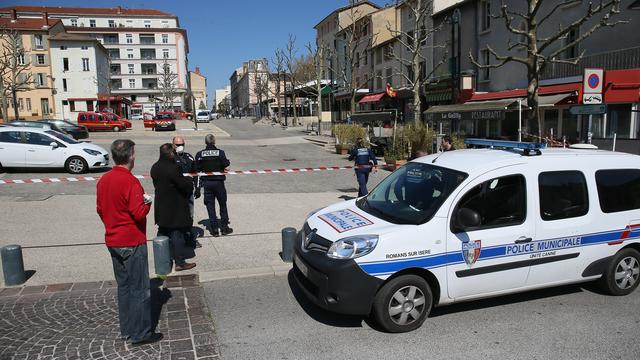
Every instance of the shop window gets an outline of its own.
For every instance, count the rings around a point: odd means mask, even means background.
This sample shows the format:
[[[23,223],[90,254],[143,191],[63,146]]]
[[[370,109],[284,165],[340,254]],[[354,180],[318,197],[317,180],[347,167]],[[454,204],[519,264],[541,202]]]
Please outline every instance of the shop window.
[[[552,109],[544,111],[544,124],[543,135],[546,137],[551,137],[552,133],[554,138],[559,138],[559,110],[555,109]]]
[[[578,125],[578,120],[577,116],[570,113],[569,109],[562,109],[562,135],[566,137],[567,141],[570,143],[577,143],[580,137]]]
[[[631,104],[616,104],[614,105],[608,105],[608,109],[606,127],[606,138],[613,138],[615,134],[617,138],[629,139],[631,135]]]

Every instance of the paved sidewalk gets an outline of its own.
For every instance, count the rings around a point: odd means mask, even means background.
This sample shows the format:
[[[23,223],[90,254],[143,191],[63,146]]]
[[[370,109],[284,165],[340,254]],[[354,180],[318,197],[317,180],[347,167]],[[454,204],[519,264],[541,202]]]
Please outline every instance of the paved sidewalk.
[[[219,359],[219,351],[212,321],[203,290],[196,275],[168,277],[165,283],[166,288],[159,286],[163,283],[157,279],[152,279],[152,298],[154,305],[154,312],[158,318],[157,330],[166,336],[159,343],[133,347],[119,339],[119,326],[116,301],[117,293],[114,281],[73,283],[0,289],[0,359],[155,359]]]

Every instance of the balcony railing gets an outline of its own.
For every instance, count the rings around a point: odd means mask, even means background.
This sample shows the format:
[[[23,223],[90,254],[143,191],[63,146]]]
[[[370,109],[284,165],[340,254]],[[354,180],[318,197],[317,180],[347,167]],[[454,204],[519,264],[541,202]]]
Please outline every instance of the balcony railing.
[[[547,79],[562,78],[580,76],[583,74],[585,68],[603,68],[607,70],[629,69],[640,67],[640,47],[635,47],[591,55],[583,57],[579,63],[575,65],[569,64],[549,64],[540,76],[542,80]]]
[[[155,39],[151,38],[151,39],[140,38],[140,44],[156,44]]]

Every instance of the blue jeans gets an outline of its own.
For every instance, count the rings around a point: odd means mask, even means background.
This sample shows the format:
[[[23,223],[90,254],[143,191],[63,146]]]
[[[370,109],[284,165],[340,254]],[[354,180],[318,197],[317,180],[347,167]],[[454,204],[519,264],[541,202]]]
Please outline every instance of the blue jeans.
[[[176,264],[181,266],[185,264],[185,242],[187,237],[186,234],[190,229],[173,229],[159,227],[158,235],[163,235],[169,237],[171,248],[171,252],[172,258]]]
[[[152,334],[152,327],[150,293],[150,285],[148,269],[148,256],[146,243],[131,247],[112,247],[108,248],[111,255],[115,277],[118,287],[118,304],[120,327],[120,332],[123,337],[129,337],[133,343],[145,340]]]
[[[370,167],[369,169],[356,169],[355,172],[359,187],[358,192],[358,197],[364,196],[368,194],[367,184],[369,175],[371,171]]]
[[[227,208],[227,194],[224,181],[218,180],[203,182],[204,192],[204,203],[206,207],[212,229],[217,229],[221,227],[225,227],[229,224],[229,220]],[[215,204],[216,198],[220,209],[220,220],[217,219]]]

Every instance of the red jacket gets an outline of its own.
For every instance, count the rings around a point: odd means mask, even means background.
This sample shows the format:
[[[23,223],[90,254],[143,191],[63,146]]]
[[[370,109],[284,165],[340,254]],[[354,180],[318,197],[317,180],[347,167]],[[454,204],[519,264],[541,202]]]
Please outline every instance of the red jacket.
[[[138,179],[133,176],[130,171],[125,168],[117,166],[101,177],[97,184],[97,212],[105,226],[105,240],[107,247],[117,247],[136,246],[146,242],[146,217],[150,210],[151,204],[144,204],[144,190]]]

